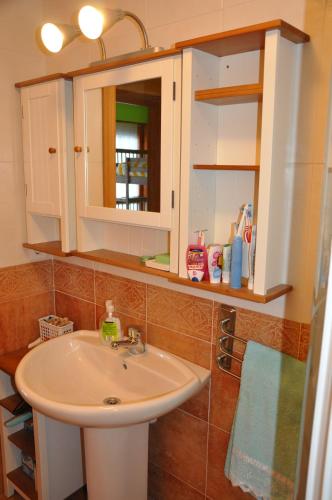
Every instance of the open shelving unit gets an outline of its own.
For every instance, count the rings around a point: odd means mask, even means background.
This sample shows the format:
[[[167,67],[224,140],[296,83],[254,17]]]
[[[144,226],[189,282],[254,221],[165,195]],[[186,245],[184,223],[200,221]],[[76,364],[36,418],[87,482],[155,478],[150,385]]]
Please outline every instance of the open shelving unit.
[[[82,464],[80,428],[76,427],[49,418],[33,410],[33,417],[34,431],[25,430],[23,422],[11,427],[4,425],[12,417],[17,404],[23,400],[15,391],[12,382],[18,364],[29,349],[20,349],[20,350],[0,356],[0,428],[2,463],[4,482],[4,493],[7,498],[23,498],[27,500],[33,500],[51,498],[65,498],[80,488],[84,484]],[[35,460],[35,480],[27,476],[22,469],[21,453],[23,452]]]
[[[38,500],[35,481],[25,474],[20,463],[21,451],[30,456],[35,460],[36,458],[35,452],[34,433],[24,429],[23,423],[18,424],[13,427],[6,427],[5,422],[14,416],[13,413],[17,405],[22,399],[16,392],[0,400],[1,435],[2,439],[2,451],[3,461],[6,473],[5,490],[6,496],[12,495],[15,492],[27,500]],[[9,360],[9,364],[5,366],[6,372],[13,360]],[[21,355],[21,351],[17,358],[18,360]]]
[[[288,182],[292,133],[294,128],[293,117],[296,113],[298,71],[297,58],[300,50],[296,45],[309,41],[309,36],[280,19],[269,22],[178,42],[175,47],[183,50],[183,105],[182,112],[185,122],[182,130],[180,250],[180,276],[170,281],[186,284],[185,248],[193,241],[193,231],[203,228],[208,228],[208,242],[229,243],[231,224],[236,221],[241,205],[251,202],[254,208],[254,222],[257,226],[257,239],[254,290],[249,292],[244,286],[239,290],[234,290],[223,284],[213,285],[204,282],[187,284],[204,290],[263,303],[289,292],[292,288],[287,282],[287,269],[288,241],[291,229],[288,214],[291,192],[284,188]]]

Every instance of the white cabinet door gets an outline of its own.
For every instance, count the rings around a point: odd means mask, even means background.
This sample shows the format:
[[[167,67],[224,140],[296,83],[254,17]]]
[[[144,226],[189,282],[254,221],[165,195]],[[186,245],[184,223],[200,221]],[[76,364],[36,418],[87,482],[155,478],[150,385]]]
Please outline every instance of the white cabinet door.
[[[22,89],[23,134],[24,154],[24,161],[27,195],[27,211],[33,213],[61,217],[60,187],[60,167],[62,159],[61,142],[61,104],[60,81],[54,81],[27,87]]]
[[[76,78],[74,82],[75,116],[75,139],[78,152],[75,159],[76,165],[77,196],[79,216],[92,219],[169,230],[174,228],[174,198],[178,197],[179,153],[176,136],[179,132],[181,89],[180,75],[181,71],[181,59],[177,57],[156,60]],[[105,113],[105,91],[114,91],[113,116],[110,128],[115,127],[124,118],[118,118],[118,104],[128,104],[124,96],[125,92],[131,95],[130,106],[133,102],[140,103],[144,92],[149,95],[149,99],[157,98],[153,84],[156,80],[160,82],[159,107],[159,118],[155,122],[157,127],[152,127],[152,106],[149,110],[149,120],[146,127],[154,130],[159,129],[160,139],[149,142],[150,146],[143,148],[135,147],[136,151],[147,149],[148,164],[146,177],[147,191],[149,191],[147,208],[127,208],[123,205],[119,206],[122,195],[117,192],[113,195],[113,201],[108,203],[105,194],[105,185],[110,183],[109,178],[113,175],[112,182],[118,185],[126,182],[122,180],[127,174],[126,189],[133,184],[144,184],[144,179],[133,173],[127,163],[127,171],[121,174],[115,156],[111,174],[105,175],[105,148],[110,149],[110,136],[116,144],[114,150],[118,155],[119,151],[129,155],[135,150],[123,149],[127,146],[117,146],[117,130],[106,135],[105,117],[111,113]],[[158,147],[159,165],[157,169],[150,159],[153,153],[153,149]],[[154,209],[149,208],[150,196],[156,195],[158,190],[158,200]],[[154,184],[148,185],[154,174],[157,179]],[[158,169],[158,174],[153,173]],[[136,98],[132,97],[136,92]],[[132,124],[137,125],[133,120]]]

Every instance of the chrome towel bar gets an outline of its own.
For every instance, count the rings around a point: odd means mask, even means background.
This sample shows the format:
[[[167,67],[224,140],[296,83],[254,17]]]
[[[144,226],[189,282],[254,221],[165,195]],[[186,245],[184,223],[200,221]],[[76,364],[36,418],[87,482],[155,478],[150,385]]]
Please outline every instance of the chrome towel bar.
[[[236,310],[233,308],[222,304],[221,309],[223,318],[220,322],[220,328],[222,335],[218,339],[219,348],[220,352],[216,355],[216,361],[219,369],[239,380],[242,378],[230,371],[232,362],[232,360],[242,364],[243,359],[233,354],[233,347],[235,340],[245,345],[247,344],[247,341],[235,336],[235,322]]]

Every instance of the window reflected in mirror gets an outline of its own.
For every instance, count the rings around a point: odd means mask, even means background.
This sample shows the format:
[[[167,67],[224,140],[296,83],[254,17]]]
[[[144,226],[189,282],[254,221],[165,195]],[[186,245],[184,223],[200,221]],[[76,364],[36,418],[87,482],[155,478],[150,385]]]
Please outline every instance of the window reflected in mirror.
[[[160,212],[160,160],[161,138],[161,78],[156,78],[115,86],[94,89],[86,91],[86,128],[88,197],[90,206],[102,206],[126,210]]]

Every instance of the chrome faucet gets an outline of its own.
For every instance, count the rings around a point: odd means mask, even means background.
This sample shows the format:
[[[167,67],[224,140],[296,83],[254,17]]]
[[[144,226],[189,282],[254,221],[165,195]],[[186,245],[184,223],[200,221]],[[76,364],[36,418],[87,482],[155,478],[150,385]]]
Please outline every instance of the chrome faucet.
[[[128,327],[128,338],[122,340],[112,341],[111,346],[112,349],[117,349],[120,347],[126,347],[131,354],[140,354],[145,352],[145,345],[141,338],[141,334],[137,328],[133,327]]]

